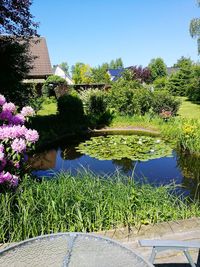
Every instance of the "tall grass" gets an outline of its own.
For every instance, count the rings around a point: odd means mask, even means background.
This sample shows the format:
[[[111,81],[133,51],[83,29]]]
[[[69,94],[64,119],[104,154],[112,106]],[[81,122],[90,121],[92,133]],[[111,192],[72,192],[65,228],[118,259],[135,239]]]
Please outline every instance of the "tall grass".
[[[0,242],[17,241],[43,234],[70,231],[76,231],[89,232],[115,228],[123,226],[128,226],[154,223],[172,220],[183,219],[200,215],[200,210],[197,203],[196,204],[186,199],[184,201],[180,198],[174,195],[169,193],[170,187],[164,186],[156,188],[149,185],[138,185],[132,179],[121,177],[117,174],[115,178],[108,177],[100,178],[90,173],[84,173],[80,174],[76,177],[64,173],[59,175],[59,179],[55,179],[48,181],[44,179],[41,183],[26,178],[15,193],[0,194]]]

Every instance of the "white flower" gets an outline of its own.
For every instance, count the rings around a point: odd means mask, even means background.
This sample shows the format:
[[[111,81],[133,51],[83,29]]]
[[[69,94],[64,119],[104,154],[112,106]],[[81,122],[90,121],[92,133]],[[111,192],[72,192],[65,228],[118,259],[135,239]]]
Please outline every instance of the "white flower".
[[[156,143],[160,143],[161,142],[158,138],[158,140],[156,140]]]

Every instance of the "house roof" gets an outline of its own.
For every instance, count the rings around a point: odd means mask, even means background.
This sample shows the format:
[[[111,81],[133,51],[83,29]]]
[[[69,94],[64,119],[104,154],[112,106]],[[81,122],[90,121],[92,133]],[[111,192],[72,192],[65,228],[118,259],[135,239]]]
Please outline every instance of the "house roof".
[[[58,64],[56,67],[55,65],[52,69],[53,74],[59,76],[63,78],[69,82],[70,80],[70,85],[71,83],[72,85],[73,81],[70,75],[63,70]]]
[[[125,69],[123,68],[119,68],[121,69],[108,69],[108,73],[111,77],[115,77],[111,79],[113,80],[111,81],[115,81],[122,76],[122,72],[123,73]]]
[[[34,58],[33,63],[33,67],[30,71],[28,75],[28,77],[42,76],[46,76],[51,75],[53,74],[50,60],[47,46],[46,41],[44,37],[36,37],[30,40],[30,53]]]

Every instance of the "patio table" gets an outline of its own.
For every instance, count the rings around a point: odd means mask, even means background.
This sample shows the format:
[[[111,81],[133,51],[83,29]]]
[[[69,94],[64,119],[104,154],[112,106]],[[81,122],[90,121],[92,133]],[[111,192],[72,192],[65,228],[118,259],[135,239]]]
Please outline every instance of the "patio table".
[[[23,241],[17,244],[0,251],[0,267],[45,267],[49,266],[60,267],[113,267],[153,267],[153,265],[140,256],[134,251],[125,247],[110,239],[97,236],[96,235],[79,233],[60,233],[56,234],[53,234],[41,236]]]

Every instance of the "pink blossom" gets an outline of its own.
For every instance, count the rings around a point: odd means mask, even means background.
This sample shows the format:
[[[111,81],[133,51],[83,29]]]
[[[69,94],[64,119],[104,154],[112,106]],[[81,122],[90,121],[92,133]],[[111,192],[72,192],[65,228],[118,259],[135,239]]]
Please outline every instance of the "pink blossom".
[[[21,152],[25,151],[26,147],[26,143],[25,143],[24,139],[20,138],[16,138],[16,140],[15,138],[11,145],[12,149],[16,152],[22,153]]]
[[[11,181],[10,181],[12,186],[15,187],[18,185],[18,178],[19,180],[18,176],[14,175],[13,174]]]
[[[17,125],[11,126],[4,125],[0,127],[0,140],[9,139],[13,139],[17,138],[24,137],[26,132],[27,132],[27,128],[23,125],[24,126]]]
[[[15,104],[11,102],[7,103],[7,102],[3,104],[2,109],[4,111],[6,111],[15,112],[16,108]]]
[[[12,115],[11,111],[7,110],[3,110],[0,114],[0,119],[2,120],[6,120],[10,121],[12,119]]]
[[[11,122],[15,125],[17,125],[22,124],[20,125],[24,124],[25,120],[25,117],[21,114],[15,114],[17,115],[13,116]]]
[[[0,160],[1,162],[4,158],[4,153],[2,152],[0,152]]]
[[[7,163],[6,159],[4,158],[0,163],[0,171],[2,171],[5,167]]]
[[[18,184],[18,176],[14,175],[13,176],[10,172],[6,172],[6,174],[4,171],[0,173],[0,184],[6,183],[4,182],[10,183],[10,185],[16,187]]]
[[[15,162],[14,165],[15,168],[19,169],[20,165],[19,162]]]
[[[28,106],[24,107],[23,107],[21,111],[21,114],[24,116],[32,116],[36,113],[35,112],[32,107]]]
[[[34,110],[30,107],[24,107],[20,113],[16,114],[17,109],[13,102],[7,103],[5,97],[2,95],[0,95],[0,122],[1,120],[0,129],[0,142],[1,140],[0,149],[0,184],[6,184],[6,186],[15,187],[17,186],[20,178],[20,176],[22,165],[24,165],[20,163],[25,163],[26,159],[26,154],[27,144],[30,148],[31,143],[37,141],[39,137],[38,132],[35,130],[28,129],[24,126],[25,120],[25,116],[30,116],[34,114]],[[23,159],[23,162],[20,161]]]
[[[1,172],[0,175],[0,184],[2,184],[2,183],[11,181],[12,177],[12,176],[13,175],[8,172],[4,173],[6,172]]]
[[[0,94],[0,105],[3,105],[6,101],[5,97],[4,96]]]
[[[26,140],[30,142],[34,142],[38,141],[39,137],[39,135],[37,131],[36,130],[32,130],[30,129],[26,131],[25,136]]]
[[[0,152],[4,152],[4,145],[2,144],[0,144]]]

